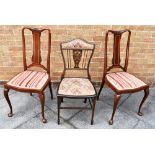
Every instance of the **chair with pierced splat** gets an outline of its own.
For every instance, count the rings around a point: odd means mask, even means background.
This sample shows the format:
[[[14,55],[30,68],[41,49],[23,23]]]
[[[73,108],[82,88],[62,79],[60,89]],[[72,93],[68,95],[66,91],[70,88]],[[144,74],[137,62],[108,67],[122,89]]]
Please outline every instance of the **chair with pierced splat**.
[[[12,107],[8,94],[9,90],[12,89],[16,91],[23,92],[29,92],[32,96],[32,93],[38,93],[40,98],[42,115],[42,122],[44,123],[48,122],[47,121],[44,115],[44,108],[45,100],[44,91],[47,86],[49,86],[49,88],[51,95],[51,99],[53,99],[53,95],[51,86],[50,73],[50,62],[51,42],[51,33],[49,29],[37,29],[25,27],[22,30],[22,34],[23,54],[23,59],[24,71],[20,73],[14,77],[8,82],[4,85],[4,95],[10,108],[10,112],[7,116],[11,117],[13,116],[13,112]],[[29,65],[27,65],[26,52],[25,30],[28,30],[32,32],[33,42],[33,50],[32,63]],[[47,62],[47,67],[41,64],[42,59],[41,58],[41,43],[40,38],[41,40],[41,34],[43,31],[47,31],[48,35],[48,43]],[[43,69],[45,71],[37,71],[30,69],[32,67],[38,67]]]
[[[91,109],[92,111],[91,120],[91,124],[93,124],[94,112],[95,111],[96,97],[97,96],[95,88],[92,83],[91,81],[91,77],[89,71],[89,65],[95,49],[95,44],[87,42],[87,41],[80,39],[75,39],[70,41],[64,42],[60,44],[61,52],[64,64],[64,70],[61,77],[61,81],[58,87],[57,93],[58,113],[58,124],[60,124],[60,109]],[[63,103],[63,98],[82,99],[88,99],[89,101],[90,107],[75,107],[61,106],[62,101]],[[68,71],[69,72],[75,72],[74,76],[69,77]],[[77,76],[78,72],[82,72],[80,76],[81,77]],[[84,76],[85,73],[85,78]]]
[[[113,119],[119,100],[121,96],[121,94],[138,92],[139,91],[144,90],[144,96],[139,107],[138,114],[140,116],[142,116],[141,109],[142,106],[149,94],[149,85],[148,85],[139,79],[132,75],[128,73],[127,72],[128,62],[129,52],[129,48],[131,32],[130,30],[116,31],[111,30],[107,31],[105,39],[105,44],[104,63],[104,71],[102,81],[98,94],[98,100],[100,95],[100,94],[105,83],[115,92],[114,98],[114,102],[112,115],[110,121],[109,119],[109,124],[112,125],[113,123]],[[113,52],[112,65],[109,67],[108,68],[107,62],[108,60],[107,55],[108,37],[111,33],[114,39],[113,46]],[[120,59],[121,49],[120,47],[122,35],[126,33],[127,34],[128,33],[127,39],[127,43],[125,49],[125,62],[123,66],[120,63]],[[111,70],[117,68],[118,68],[122,70],[123,71],[115,71],[110,73]]]

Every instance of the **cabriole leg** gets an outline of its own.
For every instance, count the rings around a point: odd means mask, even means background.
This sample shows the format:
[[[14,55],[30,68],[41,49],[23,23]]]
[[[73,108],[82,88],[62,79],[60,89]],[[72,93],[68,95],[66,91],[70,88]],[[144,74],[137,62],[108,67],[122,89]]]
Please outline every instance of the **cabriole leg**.
[[[9,112],[8,117],[12,117],[13,116],[13,112],[11,103],[8,95],[9,89],[8,88],[4,88],[4,93],[5,99],[6,99],[10,109],[10,114]]]
[[[40,103],[41,101],[41,107],[42,117],[42,121],[43,123],[47,123],[47,120],[44,115],[44,111],[45,99],[44,93],[42,92],[43,93],[39,93]]]
[[[145,89],[144,92],[144,96],[141,102],[139,107],[138,114],[140,116],[144,115],[143,114],[141,111],[141,108],[147,98],[149,94],[149,87]]]
[[[114,98],[114,102],[112,115],[110,120],[109,121],[109,125],[112,125],[113,123],[113,118],[118,104],[119,100],[121,96],[122,95],[119,95],[115,94]]]

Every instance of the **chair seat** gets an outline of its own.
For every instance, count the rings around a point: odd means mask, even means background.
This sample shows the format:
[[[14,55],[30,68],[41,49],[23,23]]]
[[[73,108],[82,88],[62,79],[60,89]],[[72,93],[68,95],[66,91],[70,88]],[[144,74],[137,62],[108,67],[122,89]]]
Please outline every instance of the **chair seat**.
[[[64,78],[61,82],[59,87],[58,94],[59,95],[74,96],[94,96],[96,93],[94,87],[90,81],[89,79],[81,78]]]
[[[45,72],[33,71],[28,70],[24,71],[20,73],[11,79],[7,84],[7,85],[18,88],[25,89],[31,89],[38,90],[42,89],[45,85],[49,78],[48,74]]]
[[[106,81],[110,82],[108,83],[110,84],[118,91],[130,90],[134,90],[139,88],[143,88],[147,86],[147,84],[146,84],[142,81],[134,76],[126,72],[118,72],[114,73],[110,73],[106,75]]]

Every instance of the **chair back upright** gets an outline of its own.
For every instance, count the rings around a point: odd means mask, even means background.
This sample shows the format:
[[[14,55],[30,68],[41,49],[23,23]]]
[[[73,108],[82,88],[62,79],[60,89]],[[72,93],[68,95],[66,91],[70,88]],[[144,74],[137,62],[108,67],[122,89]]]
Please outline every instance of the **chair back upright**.
[[[60,45],[61,52],[64,64],[64,69],[63,73],[61,77],[62,79],[66,76],[66,72],[71,71],[76,76],[78,71],[85,71],[86,73],[86,77],[90,79],[91,79],[91,77],[89,71],[90,62],[94,52],[95,48],[95,44],[93,43],[88,42],[82,39],[74,39],[66,42],[62,42]]]
[[[111,70],[117,68],[118,68],[126,72],[127,71],[129,55],[129,50],[130,40],[131,32],[130,30],[126,30],[118,31],[108,30],[106,33],[105,41],[105,45],[104,62],[104,76]],[[107,63],[108,63],[108,55],[109,57],[108,50],[108,43],[109,35],[112,34],[113,42],[113,44],[111,44],[112,48],[112,59],[111,64],[109,67]],[[125,51],[125,56],[124,61],[122,66],[121,61],[121,55],[122,49],[121,44],[123,44],[125,48],[124,47]],[[125,41],[122,39],[124,34],[128,35],[126,37],[126,41]],[[122,40],[124,41],[122,42],[121,42]]]
[[[23,53],[23,60],[24,70],[27,70],[28,68],[35,67],[39,67],[46,71],[47,71],[48,74],[50,74],[50,61],[51,45],[51,33],[49,29],[38,29],[34,28],[24,27],[22,30],[22,37]],[[32,42],[33,52],[31,60],[31,64],[27,65],[26,50],[25,32],[25,30],[26,30],[28,30],[32,32]],[[48,49],[47,54],[47,58],[46,60],[47,66],[45,66],[42,64],[41,49],[41,35],[43,31],[47,31],[48,39],[47,47]]]

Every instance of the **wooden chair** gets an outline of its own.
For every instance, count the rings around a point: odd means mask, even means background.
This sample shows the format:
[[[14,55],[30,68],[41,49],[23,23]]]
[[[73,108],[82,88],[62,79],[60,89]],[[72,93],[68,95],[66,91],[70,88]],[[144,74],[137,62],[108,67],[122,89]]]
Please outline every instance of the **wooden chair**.
[[[110,121],[109,119],[109,124],[112,125],[113,123],[113,119],[119,100],[121,96],[121,94],[138,92],[139,91],[144,90],[144,96],[139,107],[138,114],[140,116],[142,116],[141,109],[142,106],[149,94],[149,86],[139,79],[132,75],[128,73],[127,72],[128,62],[129,52],[129,48],[131,32],[130,30],[116,31],[110,30],[106,32],[105,43],[104,64],[104,70],[102,82],[98,93],[98,100],[100,95],[100,94],[105,83],[115,92],[114,98],[114,102],[112,115]],[[113,53],[112,64],[109,68],[107,65],[108,58],[107,57],[107,52],[108,38],[109,34],[112,34],[114,39],[113,44]],[[127,34],[128,32],[126,48],[125,49],[126,53],[125,58],[125,62],[123,66],[120,64],[121,60],[120,56],[121,52],[120,43],[121,45],[121,39],[124,34]],[[113,69],[115,69],[118,68],[122,70],[122,71],[109,72]]]
[[[95,111],[96,98],[97,94],[95,88],[92,83],[91,81],[91,77],[89,71],[89,65],[95,49],[95,44],[87,42],[87,41],[80,39],[75,39],[70,41],[64,42],[60,44],[61,52],[64,64],[64,70],[61,77],[61,81],[58,88],[57,93],[58,113],[58,124],[60,124],[60,109],[92,109],[91,124],[93,124],[94,111]],[[62,101],[63,103],[63,98],[84,99],[89,99],[89,101],[90,107],[71,107],[61,106]],[[68,75],[70,74],[71,76]],[[76,75],[79,74],[78,76]]]
[[[42,120],[43,123],[46,123],[47,121],[44,115],[44,105],[45,100],[44,91],[47,86],[49,86],[49,88],[51,95],[51,99],[53,99],[50,76],[50,62],[51,42],[51,34],[49,29],[34,29],[26,27],[25,26],[22,30],[22,34],[23,54],[23,59],[24,71],[18,74],[14,77],[8,82],[4,85],[4,95],[7,101],[10,108],[10,112],[7,116],[11,117],[13,116],[13,112],[12,107],[8,94],[9,90],[12,89],[21,92],[29,92],[32,96],[32,93],[38,93],[40,100],[41,104]],[[33,42],[33,48],[32,63],[29,65],[27,65],[26,51],[25,36],[25,30],[29,30],[32,32]],[[47,31],[48,35],[48,42],[47,67],[41,64],[42,59],[41,56],[41,44],[40,37],[41,39],[41,34],[43,31]],[[37,71],[30,69],[33,67],[38,67],[42,69],[44,70],[42,71]]]

